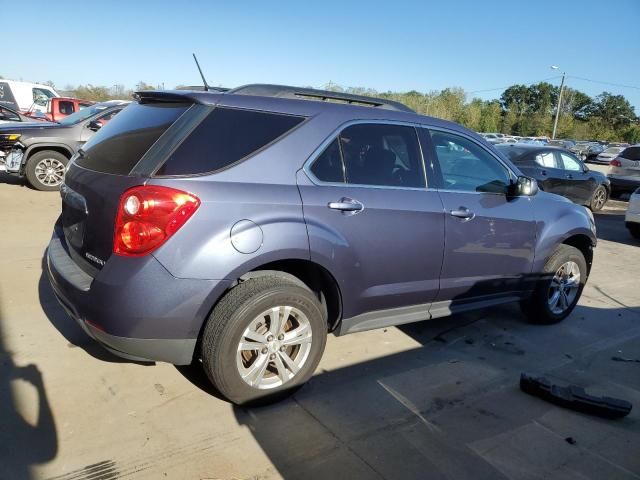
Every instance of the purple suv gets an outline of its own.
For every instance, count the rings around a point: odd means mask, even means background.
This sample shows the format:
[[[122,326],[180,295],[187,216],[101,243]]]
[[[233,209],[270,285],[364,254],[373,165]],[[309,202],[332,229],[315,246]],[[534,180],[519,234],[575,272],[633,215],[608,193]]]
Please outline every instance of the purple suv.
[[[342,334],[435,318],[518,300],[534,322],[559,322],[574,309],[588,276],[596,241],[594,219],[588,210],[561,197],[538,190],[535,180],[523,176],[512,163],[478,135],[456,124],[416,114],[400,104],[386,100],[289,87],[253,85],[227,92],[144,92],[89,141],[71,161],[62,190],[62,210],[47,252],[48,274],[59,301],[88,334],[112,352],[125,358],[185,364],[200,361],[214,386],[231,401],[240,404],[297,387],[310,379],[323,353],[328,332]]]

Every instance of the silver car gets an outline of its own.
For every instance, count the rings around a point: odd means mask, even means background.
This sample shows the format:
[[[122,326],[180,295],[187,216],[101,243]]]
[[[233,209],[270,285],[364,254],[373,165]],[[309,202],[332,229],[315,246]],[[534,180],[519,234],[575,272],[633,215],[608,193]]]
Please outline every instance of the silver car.
[[[640,187],[640,143],[623,149],[618,155],[609,162],[610,169],[607,175],[611,183],[611,195],[627,192],[632,192]]]
[[[604,164],[609,164],[611,160],[617,157],[626,147],[609,147],[601,153],[596,156],[592,161],[593,163]]]

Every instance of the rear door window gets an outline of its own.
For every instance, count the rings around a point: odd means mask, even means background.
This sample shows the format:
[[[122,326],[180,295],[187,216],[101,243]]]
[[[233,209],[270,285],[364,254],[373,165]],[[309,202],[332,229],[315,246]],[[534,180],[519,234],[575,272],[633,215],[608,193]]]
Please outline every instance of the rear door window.
[[[351,184],[415,188],[425,188],[425,180],[420,147],[415,128],[408,126],[389,124],[356,124],[344,129],[339,136],[346,175],[346,182]]]
[[[301,123],[304,117],[258,111],[217,107],[195,129],[157,171],[155,175],[190,175],[214,172],[230,166],[242,160],[275,141]]]
[[[550,168],[559,169],[560,167],[558,160],[554,152],[541,152],[535,156],[535,162],[539,165],[543,167]]]
[[[334,140],[314,162],[310,169],[317,179],[323,182],[336,183],[344,183],[344,172],[341,154],[338,139]]]
[[[183,104],[144,104],[132,103],[119,113],[94,135],[83,147],[83,155],[76,160],[77,165],[92,170],[105,173],[127,175],[146,152],[171,125],[186,111],[189,105]],[[104,121],[108,119],[101,116],[100,120]]]

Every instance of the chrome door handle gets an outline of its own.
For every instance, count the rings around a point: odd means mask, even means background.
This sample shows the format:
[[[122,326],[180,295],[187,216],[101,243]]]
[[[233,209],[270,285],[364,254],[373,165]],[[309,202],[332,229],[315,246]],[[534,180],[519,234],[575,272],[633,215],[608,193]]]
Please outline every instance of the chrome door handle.
[[[459,209],[450,211],[450,215],[467,220],[473,219],[476,215],[472,211],[465,207],[459,207]]]
[[[361,203],[351,199],[343,198],[339,201],[335,202],[329,202],[327,206],[331,209],[335,210],[339,210],[345,212],[357,212],[363,210],[364,206]]]

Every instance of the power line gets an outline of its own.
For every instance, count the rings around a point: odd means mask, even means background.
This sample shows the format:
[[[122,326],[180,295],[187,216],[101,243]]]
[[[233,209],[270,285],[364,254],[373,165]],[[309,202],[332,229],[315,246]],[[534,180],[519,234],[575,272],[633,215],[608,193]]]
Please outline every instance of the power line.
[[[568,78],[572,78],[590,82],[595,83],[603,84],[613,86],[624,88],[628,88],[640,90],[640,86],[625,85],[609,82],[594,80],[582,77],[571,75],[567,75]]]
[[[471,94],[485,92],[496,91],[501,90],[505,90],[510,87],[515,85],[511,85],[502,87],[487,89],[472,91],[467,92],[465,93]],[[561,75],[556,75],[558,76],[555,76],[523,84],[527,86],[532,85],[543,82],[556,79],[561,78]]]

